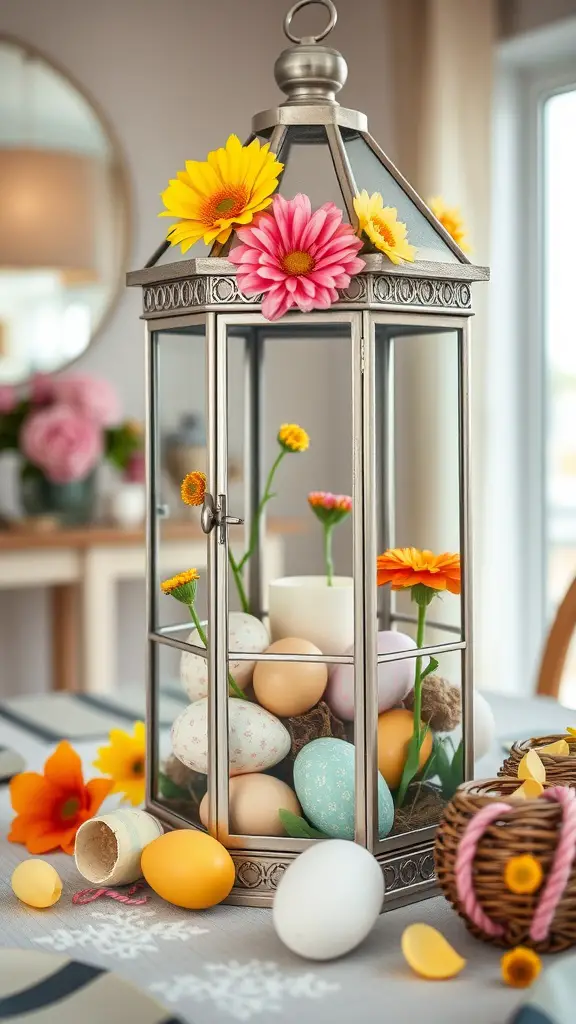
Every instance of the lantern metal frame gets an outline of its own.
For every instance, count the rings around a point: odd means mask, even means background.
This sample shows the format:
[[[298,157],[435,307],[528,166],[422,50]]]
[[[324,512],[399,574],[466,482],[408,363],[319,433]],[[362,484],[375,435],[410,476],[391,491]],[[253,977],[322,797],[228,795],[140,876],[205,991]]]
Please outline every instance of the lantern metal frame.
[[[245,299],[237,285],[236,268],[221,255],[156,265],[166,245],[161,245],[144,269],[128,274],[128,283],[143,288],[143,318],[146,322],[147,454],[147,637],[148,749],[147,808],[172,827],[196,827],[194,823],[168,809],[155,795],[159,768],[159,650],[163,644],[208,658],[208,791],[209,831],[229,848],[236,865],[236,882],[228,902],[259,906],[270,906],[278,880],[288,864],[314,840],[230,835],[228,817],[228,528],[231,518],[228,506],[227,453],[228,413],[227,338],[235,334],[244,337],[246,433],[246,532],[248,537],[262,491],[262,363],[265,338],[305,333],[335,336],[345,331],[350,341],[352,391],[354,655],[290,655],[290,661],[355,664],[355,840],[372,851],[382,866],[386,884],[385,908],[434,895],[433,839],[436,825],[379,840],[377,826],[377,700],[375,684],[378,664],[414,656],[414,650],[378,655],[375,624],[385,629],[414,618],[392,611],[389,596],[378,603],[374,568],[378,548],[392,545],[393,484],[390,454],[393,443],[391,349],[395,328],[409,328],[414,335],[441,330],[458,332],[459,481],[462,587],[460,628],[443,622],[433,624],[456,636],[449,642],[427,646],[421,653],[432,656],[461,651],[464,754],[463,779],[472,778],[474,759],[473,743],[469,397],[471,282],[489,278],[487,268],[474,267],[367,133],[364,114],[345,110],[329,97],[342,57],[309,36],[279,57],[275,72],[288,93],[287,104],[254,117],[253,134],[270,133],[271,149],[279,154],[288,124],[325,126],[333,163],[350,219],[354,224],[353,197],[357,190],[341,133],[342,126],[357,131],[457,258],[454,262],[431,261],[394,265],[382,254],[367,254],[365,267],[328,311],[305,314],[291,311],[273,326],[262,316],[260,298]],[[207,652],[177,637],[184,626],[158,626],[159,470],[158,421],[158,334],[193,327],[204,333],[206,367],[207,475],[209,488],[202,521],[208,533],[208,618],[211,641]],[[262,589],[262,561],[260,544],[250,564],[248,586],[252,605],[265,613]],[[286,655],[234,653],[234,660],[286,660]],[[385,509],[383,533],[377,533],[377,504]],[[311,74],[310,50],[321,52]],[[386,340],[376,338],[377,327],[388,327]],[[307,68],[304,86],[298,84],[298,69]],[[379,447],[377,467],[377,437],[387,440]]]

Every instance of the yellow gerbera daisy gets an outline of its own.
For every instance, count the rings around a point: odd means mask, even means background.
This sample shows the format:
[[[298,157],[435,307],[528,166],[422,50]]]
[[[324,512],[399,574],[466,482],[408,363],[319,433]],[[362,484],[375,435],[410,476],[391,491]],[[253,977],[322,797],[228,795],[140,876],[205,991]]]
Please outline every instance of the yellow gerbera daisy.
[[[271,202],[271,197],[278,185],[278,176],[284,167],[269,150],[269,144],[262,145],[257,138],[247,146],[242,146],[237,136],[231,134],[225,146],[209,153],[206,161],[186,161],[185,170],[177,172],[177,179],[170,180],[168,188],[160,195],[167,209],[158,215],[179,218],[178,222],[170,227],[167,238],[173,246],[181,243],[182,252],[186,252],[191,246],[202,238],[207,245],[213,242],[226,243],[235,225],[248,225],[257,212],[266,208]]]
[[[278,442],[284,450],[293,453],[307,451],[310,441],[309,436],[305,430],[296,424],[283,424],[280,428],[277,437]]]
[[[93,763],[104,775],[112,778],[114,783],[111,792],[123,794],[124,801],[136,806],[143,802],[145,791],[145,726],[143,722],[135,722],[133,735],[119,729],[110,730],[109,745],[97,749],[98,757]]]
[[[442,198],[437,196],[429,199],[428,205],[436,218],[443,226],[448,233],[464,252],[471,251],[466,239],[467,230],[459,210],[457,207],[448,207]]]
[[[405,224],[397,220],[397,209],[390,207],[384,207],[382,197],[379,192],[368,196],[368,191],[364,190],[354,198],[354,208],[358,218],[360,231],[366,234],[375,247],[386,255],[394,264],[399,264],[404,261],[413,262],[417,251],[407,240],[407,229]]]

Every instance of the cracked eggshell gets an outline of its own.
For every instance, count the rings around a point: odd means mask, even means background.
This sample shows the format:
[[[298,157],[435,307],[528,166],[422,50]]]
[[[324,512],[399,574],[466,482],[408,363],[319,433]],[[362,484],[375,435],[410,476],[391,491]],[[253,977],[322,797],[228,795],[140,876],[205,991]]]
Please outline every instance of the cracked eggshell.
[[[229,740],[230,776],[263,771],[279,763],[290,752],[291,740],[288,731],[278,719],[260,706],[239,698],[229,698]],[[203,698],[191,704],[177,717],[172,726],[171,737],[173,753],[186,766],[205,775],[208,769],[207,712],[207,698]]]
[[[415,668],[415,659],[408,658],[398,661],[382,663],[378,666],[378,714],[399,705],[413,688]],[[324,698],[335,715],[342,719],[350,721],[354,719],[354,665],[337,665],[331,674],[325,693]],[[397,631],[379,631],[378,636],[378,654],[384,654],[417,649],[415,641],[409,636]],[[354,650],[353,645],[345,652],[352,655]]]
[[[229,651],[248,653],[262,653],[270,643],[269,633],[266,627],[258,618],[243,612],[230,612],[229,617]],[[181,654],[180,669],[180,677],[183,688],[192,702],[208,695],[208,679],[207,660],[201,656],[185,651]],[[244,690],[251,682],[255,664],[251,661],[236,661],[230,660],[230,672],[240,688]],[[186,641],[199,647],[204,647],[196,629],[193,629]]]

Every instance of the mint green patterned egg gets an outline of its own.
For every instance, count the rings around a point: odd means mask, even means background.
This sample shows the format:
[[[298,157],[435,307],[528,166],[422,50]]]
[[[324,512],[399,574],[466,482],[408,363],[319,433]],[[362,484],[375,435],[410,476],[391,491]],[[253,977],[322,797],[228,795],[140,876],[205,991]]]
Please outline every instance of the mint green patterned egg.
[[[331,838],[354,839],[354,788],[355,768],[354,763],[355,749],[353,744],[334,738],[320,738],[309,743],[298,753],[294,765],[294,787],[305,816],[313,826]],[[379,835],[381,839],[387,836],[393,826],[394,806],[390,791],[382,775],[378,772],[378,795]]]

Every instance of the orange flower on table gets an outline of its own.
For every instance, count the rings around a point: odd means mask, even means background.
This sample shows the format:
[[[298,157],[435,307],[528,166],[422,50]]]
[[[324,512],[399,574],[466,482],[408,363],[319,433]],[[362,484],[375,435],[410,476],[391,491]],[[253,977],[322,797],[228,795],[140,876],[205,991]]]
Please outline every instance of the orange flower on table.
[[[430,551],[408,547],[388,550],[377,558],[377,581],[378,587],[390,582],[393,590],[409,588],[419,584],[437,591],[448,591],[453,594],[459,594],[461,585],[460,554],[448,553],[435,555]]]
[[[189,506],[199,506],[203,504],[206,488],[206,475],[200,471],[193,471],[188,473],[182,482],[180,491],[182,501]]]
[[[113,787],[113,781],[109,779],[95,778],[84,784],[81,761],[79,756],[67,740],[63,740],[45,763],[43,773],[25,772],[14,777],[10,784],[10,796],[13,809],[16,813],[8,838],[12,842],[24,844],[30,854],[37,855],[60,849],[69,854],[73,853],[76,833],[81,824],[95,815]]]

